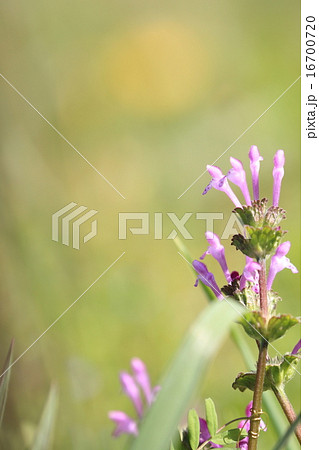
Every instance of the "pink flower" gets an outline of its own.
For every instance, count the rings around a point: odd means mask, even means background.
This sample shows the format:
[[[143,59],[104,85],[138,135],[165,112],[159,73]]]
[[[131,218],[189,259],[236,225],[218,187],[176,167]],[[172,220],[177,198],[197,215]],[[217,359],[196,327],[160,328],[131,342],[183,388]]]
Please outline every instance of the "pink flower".
[[[123,391],[131,400],[136,410],[139,417],[141,417],[143,413],[143,404],[139,389],[136,383],[136,382],[131,375],[125,372],[121,372],[120,375],[120,382],[122,386]]]
[[[226,279],[228,283],[231,283],[231,276],[226,262],[224,246],[220,243],[220,241],[219,237],[215,234],[209,231],[207,231],[205,235],[207,240],[209,244],[209,246],[207,250],[200,258],[200,259],[204,259],[206,255],[211,255],[217,260],[221,267],[224,273]]]
[[[120,436],[122,434],[132,434],[136,436],[138,435],[138,430],[137,423],[125,413],[121,411],[110,411],[108,415],[109,418],[115,423],[116,427],[113,433],[113,436],[116,437]]]
[[[291,355],[298,355],[300,353],[301,347],[301,339],[300,339],[293,349],[291,353]]]
[[[282,179],[284,175],[284,168],[285,160],[284,151],[282,150],[278,150],[275,155],[273,160],[274,162],[273,177],[274,181],[273,188],[273,205],[278,207],[280,194],[281,186]]]
[[[246,282],[248,281],[253,283],[258,286],[259,276],[259,275],[258,271],[262,269],[259,263],[255,262],[252,258],[246,257],[246,264],[242,275],[240,279],[240,290],[244,289],[246,286]]]
[[[252,180],[253,192],[254,200],[258,200],[259,198],[259,177],[260,163],[263,159],[260,155],[257,146],[253,145],[250,149],[249,153],[250,163],[250,167],[252,176]]]
[[[133,358],[131,361],[131,365],[133,376],[126,372],[120,372],[120,381],[123,391],[131,400],[136,410],[139,419],[141,419],[144,413],[144,405],[146,402],[146,406],[150,406],[155,399],[156,394],[159,389],[159,385],[152,389],[150,382],[148,371],[143,361],[138,358]],[[127,415],[127,414],[121,411],[110,411],[108,417],[115,423],[116,427],[112,435],[116,437],[124,433],[136,435],[138,434],[138,422]],[[141,394],[141,390],[143,393],[145,401],[144,402]]]
[[[207,169],[212,177],[211,181],[204,190],[203,195],[205,195],[212,187],[225,193],[235,205],[237,208],[242,206],[240,202],[229,185],[226,176],[224,176],[220,168],[216,166],[207,165]]]
[[[215,444],[214,442],[210,441],[209,440],[211,436],[210,437],[210,432],[209,432],[206,420],[202,418],[199,418],[200,422],[200,435],[199,444],[203,444],[204,442],[209,441],[207,445],[209,445],[209,448],[222,448],[222,445]]]
[[[197,287],[198,285],[199,280],[211,289],[216,297],[220,300],[224,298],[216,282],[213,274],[209,272],[205,264],[197,260],[194,260],[192,264],[194,268],[198,275],[198,278],[197,278],[194,286]]]
[[[227,174],[227,178],[241,189],[247,205],[251,206],[251,199],[246,180],[246,174],[241,161],[235,158],[231,157],[230,156],[230,160],[232,167],[233,168],[229,170]]]
[[[297,269],[290,261],[286,256],[290,249],[291,243],[287,241],[279,245],[274,256],[272,256],[267,281],[267,289],[270,290],[272,286],[274,280],[277,273],[286,268],[290,269],[294,273],[298,273]]]

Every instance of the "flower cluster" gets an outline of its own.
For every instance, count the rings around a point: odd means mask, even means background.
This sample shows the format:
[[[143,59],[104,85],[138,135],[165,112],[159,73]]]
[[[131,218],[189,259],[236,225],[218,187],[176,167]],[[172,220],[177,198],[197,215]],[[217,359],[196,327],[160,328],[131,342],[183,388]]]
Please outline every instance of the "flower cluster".
[[[205,253],[200,257],[201,261],[209,254],[218,262],[224,274],[227,284],[238,291],[243,291],[247,287],[257,294],[259,293],[259,274],[261,267],[259,260],[276,250],[271,259],[267,282],[267,289],[271,290],[273,282],[277,273],[285,268],[289,268],[294,273],[299,272],[286,256],[290,248],[290,241],[279,244],[279,240],[283,234],[278,225],[281,219],[285,217],[283,210],[278,207],[282,179],[284,175],[284,168],[285,158],[283,150],[278,150],[274,156],[273,181],[273,205],[266,210],[267,199],[259,199],[259,177],[260,163],[263,159],[260,155],[258,148],[254,145],[250,148],[249,155],[252,180],[253,200],[251,198],[247,183],[246,174],[242,162],[235,158],[230,157],[231,168],[225,176],[219,167],[208,165],[207,169],[212,178],[210,182],[203,192],[204,195],[212,188],[222,191],[229,197],[236,207],[234,211],[238,215],[246,229],[246,236],[235,235],[232,243],[246,255],[246,263],[241,275],[236,271],[230,272],[225,257],[225,250],[218,236],[210,231],[206,232],[206,236],[209,246]],[[216,297],[221,300],[223,296],[222,292],[230,293],[229,289],[221,288],[217,285],[214,275],[209,271],[204,263],[198,260],[193,260],[193,266],[198,276],[194,286],[198,285],[199,280],[211,289]],[[246,204],[244,207],[229,185],[229,181],[240,188]],[[265,241],[265,249],[264,254],[259,248]]]
[[[116,437],[124,433],[127,434],[138,435],[138,421],[143,417],[146,408],[150,406],[154,400],[159,389],[159,385],[152,389],[149,376],[146,366],[140,358],[132,358],[131,363],[132,375],[127,372],[121,372],[119,377],[123,392],[129,397],[133,404],[139,420],[135,420],[122,411],[110,411],[108,417],[115,423],[116,427],[112,435]]]
[[[207,165],[207,169],[212,178],[212,179],[203,192],[203,196],[212,188],[225,192],[236,207],[242,207],[241,203],[229,185],[228,180],[240,188],[246,203],[246,205],[251,206],[251,198],[246,179],[246,174],[242,162],[236,158],[230,157],[230,162],[232,167],[225,176],[219,167],[211,165]],[[278,150],[274,156],[273,183],[273,205],[278,207],[281,187],[281,182],[284,175],[284,168],[285,158],[283,150]],[[253,196],[254,200],[259,200],[259,179],[260,161],[263,160],[256,145],[252,145],[249,152],[250,167],[252,178]]]

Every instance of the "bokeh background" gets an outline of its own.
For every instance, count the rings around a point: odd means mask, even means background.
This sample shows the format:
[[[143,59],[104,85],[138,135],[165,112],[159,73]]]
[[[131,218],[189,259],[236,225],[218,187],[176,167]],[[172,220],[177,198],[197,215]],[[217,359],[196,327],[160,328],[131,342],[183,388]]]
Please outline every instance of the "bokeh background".
[[[204,197],[200,194],[210,178],[205,173],[179,200],[178,198],[205,169],[207,163],[212,163],[300,76],[299,39],[300,2],[210,1],[163,1],[93,0],[44,2],[39,0],[19,1],[1,2],[0,44],[2,56],[1,73],[125,196],[125,200],[102,179],[7,83],[0,79],[1,105],[1,244],[0,357],[2,362],[14,336],[16,358],[125,250],[124,255],[13,368],[2,435],[2,446],[6,449],[28,448],[52,382],[59,387],[59,411],[53,447],[59,449],[123,449],[127,438],[111,439],[112,425],[106,416],[109,409],[121,409],[133,412],[128,400],[120,391],[118,371],[129,368],[130,357],[139,356],[147,363],[153,382],[159,381],[188,327],[207,302],[202,291],[193,287],[194,276],[178,253],[173,241],[166,239],[173,227],[165,213],[174,212],[180,217],[186,212],[194,213],[187,224],[193,239],[184,242],[197,259],[206,248],[204,221],[195,219],[195,212],[222,212],[225,219],[215,221],[215,232],[222,233],[228,220],[232,205],[223,194],[213,191]],[[284,226],[292,243],[290,259],[300,269],[300,87],[298,82],[217,162],[224,171],[228,171],[230,154],[242,160],[247,168],[249,145],[257,144],[264,157],[261,176],[261,195],[271,198],[273,153],[281,147],[286,153],[286,171],[280,205],[289,212]],[[214,398],[222,422],[241,415],[252,394],[232,391],[231,384],[236,374],[246,368],[233,343],[229,340],[212,363],[192,405],[201,410],[204,397]],[[51,214],[72,201],[98,211],[98,235],[77,250],[51,240]],[[300,314],[300,276],[284,270],[273,284],[284,300],[279,306],[279,311]],[[128,235],[127,240],[118,240],[118,212],[151,212],[150,236]],[[290,351],[300,336],[297,327],[275,345],[280,352]],[[244,259],[225,241],[227,258],[231,269],[242,270]],[[163,212],[163,240],[154,240],[154,212]],[[300,404],[299,375],[289,385],[288,392],[297,410]],[[224,277],[212,259],[208,265],[222,285]],[[270,448],[275,435],[270,431],[263,436],[263,448]]]

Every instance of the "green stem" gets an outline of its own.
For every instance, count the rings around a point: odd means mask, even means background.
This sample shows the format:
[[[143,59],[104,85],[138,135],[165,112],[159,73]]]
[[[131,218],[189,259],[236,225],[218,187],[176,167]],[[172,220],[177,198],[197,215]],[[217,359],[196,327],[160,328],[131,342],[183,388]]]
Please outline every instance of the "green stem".
[[[259,283],[260,309],[262,314],[266,321],[268,320],[268,303],[267,290],[266,269],[266,264],[265,260],[261,260],[263,261],[260,261],[261,269],[259,272]]]
[[[264,380],[265,375],[266,363],[268,351],[268,343],[265,341],[263,341],[260,346],[259,356],[257,364],[256,380],[255,385],[253,400],[252,412],[250,422],[249,439],[248,450],[256,450],[257,448],[262,410],[262,399]]]
[[[271,391],[267,391],[263,393],[263,403],[266,409],[269,413],[269,419],[279,438],[281,437],[282,430],[285,428],[285,418],[282,413],[282,411],[276,399]],[[252,370],[255,365],[255,359],[248,343],[238,326],[239,325],[234,325],[231,330],[231,336],[241,354],[248,369]],[[299,446],[295,440],[291,440],[286,446],[286,450],[298,450]]]
[[[287,418],[290,424],[291,424],[295,421],[297,417],[293,407],[289,400],[289,399],[283,388],[275,388],[274,386],[273,391]],[[300,423],[295,427],[294,431],[297,438],[300,444],[301,444],[301,427]]]
[[[250,426],[249,435],[248,450],[255,450],[257,449],[262,409],[262,399],[266,365],[268,353],[268,341],[262,340],[259,346],[259,354],[257,364],[256,378],[254,390],[252,411],[251,412]],[[267,323],[268,317],[268,300],[267,293],[266,270],[266,265],[265,260],[260,261],[261,269],[259,272],[259,287],[260,309],[261,313]]]

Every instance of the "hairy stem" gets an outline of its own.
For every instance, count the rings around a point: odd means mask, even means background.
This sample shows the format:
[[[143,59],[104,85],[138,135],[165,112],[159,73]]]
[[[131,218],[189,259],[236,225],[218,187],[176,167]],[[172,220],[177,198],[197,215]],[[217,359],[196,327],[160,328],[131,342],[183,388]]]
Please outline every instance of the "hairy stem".
[[[265,260],[261,260],[263,261],[260,261],[261,269],[259,272],[259,283],[260,305],[260,309],[262,314],[266,321],[268,320],[268,305],[267,290],[266,269],[266,264]]]
[[[277,399],[281,406],[290,424],[291,424],[295,421],[297,417],[293,407],[290,402],[284,390],[285,389],[281,389],[273,388],[273,390]],[[301,442],[301,426],[299,423],[295,428],[294,432],[299,442],[300,444]]]
[[[262,411],[262,398],[268,350],[268,341],[262,340],[259,346],[259,354],[257,364],[256,379],[253,398],[253,404],[251,414],[249,436],[248,450],[255,450],[257,449],[260,426],[260,423]],[[264,260],[260,261],[261,269],[259,272],[259,286],[260,308],[262,315],[267,322],[268,318],[268,303],[267,292],[266,269],[266,264]]]
[[[256,450],[257,448],[262,410],[262,397],[264,381],[266,365],[267,356],[268,352],[268,343],[265,341],[263,341],[260,346],[259,356],[257,364],[256,380],[253,398],[253,404],[251,414],[250,422],[249,439],[248,450]]]

